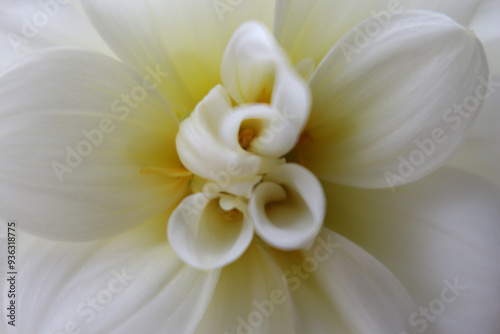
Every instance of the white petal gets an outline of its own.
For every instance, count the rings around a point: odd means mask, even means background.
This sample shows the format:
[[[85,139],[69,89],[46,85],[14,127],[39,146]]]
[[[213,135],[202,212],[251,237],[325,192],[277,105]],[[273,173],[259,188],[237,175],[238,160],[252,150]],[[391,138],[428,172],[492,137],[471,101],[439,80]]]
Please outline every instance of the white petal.
[[[194,194],[184,199],[172,214],[168,224],[168,238],[173,248],[182,260],[192,266],[201,269],[212,269],[222,267],[238,259],[248,247],[253,238],[253,225],[241,204],[231,209],[227,206],[227,200],[215,195],[203,192]],[[222,206],[230,210],[224,210]]]
[[[449,168],[445,168],[413,184],[398,188],[394,193],[389,190],[365,190],[325,184],[329,207],[326,220],[327,226],[344,235],[365,249],[387,266],[402,283],[416,302],[416,306],[429,309],[431,320],[426,320],[419,311],[413,319],[419,323],[412,326],[423,332],[424,325],[428,327],[426,332],[439,334],[454,333],[464,334],[473,333],[495,334],[500,332],[499,314],[500,306],[500,232],[500,189],[491,185],[472,175]],[[455,280],[468,287],[464,290],[460,288],[454,292],[448,287],[455,285]],[[439,304],[445,304],[443,311]]]
[[[464,145],[450,161],[448,165],[466,170],[499,185],[500,185],[500,151],[499,147],[500,141],[500,114],[498,108],[500,104],[500,75],[493,79],[492,85],[490,88],[492,92],[491,96],[485,102],[479,114],[478,119],[474,122],[469,135]]]
[[[490,89],[491,95],[485,102],[477,119],[472,126],[471,131],[464,145],[457,153],[449,163],[452,166],[469,171],[500,185],[500,172],[498,168],[500,165],[500,151],[497,146],[500,141],[500,116],[498,109],[500,102],[500,22],[498,18],[500,14],[500,2],[495,0],[482,1],[481,6],[471,25],[471,27],[483,43],[488,58],[490,71],[493,75]]]
[[[240,260],[224,268],[221,273],[219,283],[214,293],[206,313],[195,334],[223,333],[282,334],[299,334],[304,333],[296,329],[296,318],[290,295],[281,271],[266,249],[254,243],[247,250]]]
[[[174,169],[182,167],[175,150],[175,137],[178,127],[178,121],[164,99],[154,90],[145,89],[155,82],[145,80],[129,68],[108,57],[90,52],[66,49],[55,49],[38,53],[15,65],[0,78],[0,158],[0,210],[4,216],[21,221],[23,228],[33,233],[59,239],[85,240],[99,238],[122,232],[172,208],[186,192],[188,178],[168,177],[158,174],[141,174],[141,170],[150,167],[162,167]]]
[[[240,138],[241,131],[250,131],[253,137],[246,150],[258,155],[267,157],[280,158],[289,152],[295,145],[298,139],[299,132],[291,123],[284,119],[279,111],[267,104],[252,104],[236,107],[232,113],[225,119],[220,128],[220,134],[225,144],[234,149],[238,149],[241,147]]]
[[[254,188],[262,179],[262,175],[258,175],[251,177],[247,178],[243,178],[232,180],[226,184],[224,184],[224,178],[221,174],[221,178],[214,183],[220,186],[222,192],[224,192],[238,196],[246,198],[250,198]],[[209,182],[206,186],[208,187]]]
[[[49,241],[25,235],[19,239],[18,250],[18,262],[17,298],[18,312],[17,333],[49,333],[74,332],[102,334],[135,333],[192,333],[203,315],[218,281],[219,271],[201,272],[186,266],[169,247],[164,234],[165,216],[160,220],[146,224],[121,236],[101,242],[83,243],[68,243]]]
[[[253,177],[257,174],[262,174],[284,163],[277,159],[258,156],[229,141],[229,145],[226,145],[221,137],[224,131],[229,131],[223,126],[226,119],[232,117],[231,100],[222,86],[218,85],[200,102],[190,116],[182,122],[176,140],[177,151],[181,160],[188,170],[203,178],[218,181],[219,175],[227,175],[226,180],[219,182],[226,186],[229,182],[244,178]]]
[[[295,64],[307,59],[312,59],[317,66],[323,58],[340,38],[360,22],[371,17],[372,22],[389,22],[408,9],[426,9],[436,11],[450,16],[466,27],[473,16],[480,0],[467,0],[463,1],[449,0],[436,1],[432,0],[341,0],[319,0],[313,1],[300,0],[296,1],[278,0],[276,7],[276,15],[274,33],[277,39],[290,56]]]
[[[497,0],[483,0],[479,9],[470,26],[472,30],[476,33],[478,37],[483,43],[489,62],[490,72],[497,76],[500,75],[500,22],[498,18],[500,15],[500,2]]]
[[[296,70],[300,73],[302,77],[308,80],[313,73],[316,67],[316,64],[312,58],[308,57],[308,58],[303,59],[296,64],[295,66]]]
[[[233,99],[239,104],[259,102],[268,102],[281,113],[286,122],[295,128],[298,137],[308,119],[310,110],[311,100],[309,89],[307,85],[291,65],[273,36],[264,25],[256,22],[250,22],[241,26],[234,34],[227,47],[222,60],[221,74],[224,86]]]
[[[350,241],[327,229],[323,229],[310,250],[299,253],[276,253],[276,258],[284,274],[296,312],[297,333],[328,334],[332,333],[361,334],[415,333],[408,323],[408,318],[413,310],[413,304],[406,290],[387,268],[365,251]]]
[[[306,167],[323,179],[354,186],[371,188],[390,187],[413,181],[439,168],[458,149],[475,117],[482,101],[488,74],[485,56],[480,43],[474,35],[444,15],[429,12],[415,11],[401,14],[371,38],[360,37],[362,31],[372,31],[370,20],[364,22],[348,33],[331,51],[310,79],[314,103],[310,119],[306,130],[308,135],[298,146],[299,157]]]
[[[264,0],[248,1],[215,1],[181,0],[167,1],[157,0],[146,2],[111,0],[87,1],[84,7],[96,28],[120,58],[142,73],[146,74],[146,68],[158,68],[169,74],[160,90],[172,103],[173,108],[184,115],[192,111],[196,104],[216,85],[220,82],[220,66],[223,52],[231,36],[238,26],[248,20],[257,19],[272,27],[275,1]]]
[[[422,9],[434,11],[445,14],[453,19],[460,24],[466,27],[471,23],[480,5],[485,0],[463,0],[459,2],[455,0],[443,0],[439,1],[429,0],[403,0],[402,4],[405,9]]]
[[[269,102],[272,94],[274,83],[276,79],[276,66],[278,62],[285,61],[286,57],[268,30],[258,22],[250,22],[244,24],[236,30],[230,41],[224,53],[221,65],[221,74],[223,83],[226,89],[233,99],[239,104],[258,102]]]
[[[340,38],[358,23],[370,16],[370,11],[384,9],[387,5],[387,1],[377,0],[338,0],[334,2],[329,0],[309,1],[299,1],[277,0],[274,33],[277,39],[290,56],[294,63],[298,63],[306,59],[310,59],[317,65]]]
[[[65,46],[70,46],[86,48],[98,51],[111,56],[113,53],[102,39],[88,20],[78,1],[44,1],[26,0],[24,1],[11,1],[3,6],[0,12],[0,47],[2,51],[0,55],[0,72],[14,61],[35,51],[50,47]]]
[[[265,175],[262,183],[257,186],[249,204],[249,212],[258,234],[269,244],[279,249],[291,250],[310,247],[322,226],[326,208],[325,200],[321,185],[312,173],[297,164],[286,164]]]

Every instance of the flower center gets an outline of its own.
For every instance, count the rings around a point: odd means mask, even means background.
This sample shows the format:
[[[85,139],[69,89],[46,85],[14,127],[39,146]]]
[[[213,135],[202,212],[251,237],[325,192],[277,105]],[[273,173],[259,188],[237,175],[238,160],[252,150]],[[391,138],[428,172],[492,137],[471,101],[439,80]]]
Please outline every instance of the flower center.
[[[238,135],[238,141],[242,149],[246,151],[248,151],[253,141],[256,137],[258,137],[260,131],[257,129],[259,129],[261,125],[259,121],[255,120],[247,120],[242,126]]]
[[[222,85],[215,86],[181,124],[176,140],[177,152],[186,169],[195,176],[191,180],[199,185],[190,187],[194,193],[184,199],[168,220],[168,235],[172,247],[185,262],[199,268],[209,269],[223,266],[237,259],[245,250],[254,238],[254,233],[271,246],[283,250],[292,250],[310,247],[322,226],[325,210],[325,199],[320,183],[312,173],[297,164],[287,163],[284,156],[290,152],[298,141],[308,118],[311,103],[309,89],[307,85],[290,64],[278,44],[264,26],[251,22],[243,25],[235,32],[224,54],[221,67]],[[262,103],[262,91],[268,96],[267,103]]]
[[[229,221],[234,221],[241,220],[243,217],[243,213],[239,210],[235,208],[232,209],[228,211],[224,211],[222,214],[222,217]]]
[[[249,149],[252,142],[257,136],[255,130],[249,128],[245,128],[239,131],[238,141],[240,145],[244,150],[248,150]]]

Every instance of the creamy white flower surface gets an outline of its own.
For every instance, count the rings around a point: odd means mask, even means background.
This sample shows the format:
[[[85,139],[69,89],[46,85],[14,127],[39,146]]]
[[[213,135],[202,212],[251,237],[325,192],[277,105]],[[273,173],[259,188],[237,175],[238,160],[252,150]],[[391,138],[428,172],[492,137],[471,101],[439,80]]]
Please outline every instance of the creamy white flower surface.
[[[500,150],[497,143],[500,141],[500,133],[498,129],[500,126],[500,114],[499,110],[500,102],[500,22],[497,18],[500,13],[500,1],[496,0],[486,0],[482,2],[477,14],[471,24],[471,27],[481,39],[483,43],[488,57],[490,70],[492,77],[492,89],[490,98],[486,100],[477,120],[472,128],[468,138],[464,146],[453,158],[449,163],[454,167],[468,170],[481,176],[500,186],[500,173],[498,173],[498,167],[500,164]]]
[[[178,154],[184,166],[195,175],[208,180],[200,192],[196,192],[184,200],[173,213],[168,223],[168,234],[170,243],[179,256],[191,265],[203,269],[213,269],[227,264],[239,258],[253,239],[253,226],[260,237],[273,247],[283,250],[309,249],[314,241],[323,223],[326,205],[321,185],[314,175],[298,164],[286,163],[284,156],[296,145],[309,117],[310,107],[310,94],[306,83],[288,62],[276,41],[264,25],[254,22],[242,24],[229,42],[222,60],[221,71],[223,86],[219,85],[212,89],[189,116],[180,125],[176,142]],[[232,109],[231,97],[239,105]]]
[[[22,231],[19,241],[17,329],[24,333],[310,333],[498,333],[499,301],[500,189],[472,175],[446,168],[423,178],[444,165],[463,142],[478,110],[489,76],[485,53],[475,34],[468,28],[480,1],[305,1],[128,1],[108,0],[66,4],[56,1],[44,3],[26,1],[3,10],[0,37],[9,50],[1,57],[0,94],[0,199],[1,219],[16,219]],[[471,95],[479,101],[476,111],[469,114],[447,112],[456,104],[466,104]],[[22,18],[40,25],[29,39]],[[15,333],[2,317],[3,332]],[[10,302],[3,286],[2,309]],[[69,22],[78,25],[75,39]],[[40,24],[43,12],[48,23]]]

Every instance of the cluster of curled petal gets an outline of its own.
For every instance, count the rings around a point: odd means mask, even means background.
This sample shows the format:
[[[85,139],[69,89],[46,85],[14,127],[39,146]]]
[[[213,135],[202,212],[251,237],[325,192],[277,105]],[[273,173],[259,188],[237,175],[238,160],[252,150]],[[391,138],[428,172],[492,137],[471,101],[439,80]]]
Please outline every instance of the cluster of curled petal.
[[[205,269],[220,267],[238,259],[254,238],[254,229],[264,241],[277,249],[292,250],[310,247],[320,230],[325,215],[326,203],[321,184],[311,172],[296,163],[287,163],[284,156],[292,150],[297,143],[308,119],[311,103],[309,87],[289,63],[278,44],[264,26],[254,22],[243,24],[234,34],[223,56],[221,70],[223,84],[214,87],[181,124],[176,140],[177,151],[183,164],[196,178],[194,193],[183,200],[169,219],[168,232],[171,245],[181,258],[192,266]]]

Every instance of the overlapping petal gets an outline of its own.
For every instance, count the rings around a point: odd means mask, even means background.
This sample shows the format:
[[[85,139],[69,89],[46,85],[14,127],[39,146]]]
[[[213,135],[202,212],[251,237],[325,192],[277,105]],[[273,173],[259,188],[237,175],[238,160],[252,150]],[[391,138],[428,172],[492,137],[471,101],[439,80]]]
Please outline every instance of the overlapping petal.
[[[18,325],[10,328],[12,333],[33,333],[86,332],[100,334],[136,333],[144,331],[151,333],[173,332],[178,333],[192,333],[203,315],[218,281],[219,271],[203,272],[189,267],[180,260],[168,245],[164,231],[164,215],[123,235],[99,242],[81,243],[66,243],[46,240],[23,234],[18,242],[19,258],[17,285]]]
[[[450,17],[458,23],[465,27],[468,27],[476,14],[477,10],[484,1],[485,0],[463,0],[459,2],[452,0],[432,1],[434,0],[401,0],[402,7],[406,9],[424,9],[442,13]]]
[[[174,172],[182,167],[175,150],[175,137],[178,127],[178,120],[166,102],[152,87],[158,84],[151,75],[143,78],[126,66],[108,57],[91,52],[69,49],[56,49],[38,53],[15,65],[0,78],[0,157],[0,198],[1,216],[6,219],[14,217],[22,222],[24,229],[36,234],[58,239],[79,240],[102,238],[124,231],[172,208],[185,193],[187,181]],[[152,167],[161,167],[172,171],[172,177],[140,172]]]
[[[449,163],[452,166],[469,171],[499,185],[500,185],[500,172],[498,168],[500,165],[500,149],[497,148],[500,141],[500,113],[498,107],[500,104],[500,21],[497,19],[500,14],[500,2],[493,0],[484,0],[481,5],[471,24],[471,28],[476,33],[483,43],[489,63],[490,72],[492,76],[487,98],[479,114],[478,118],[474,123],[466,142]]]
[[[280,269],[264,247],[254,243],[238,261],[224,268],[221,272],[219,282],[204,316],[195,334],[216,333],[244,333],[263,334],[267,333],[286,334],[297,334],[302,332],[296,330],[294,318],[294,307],[290,300],[290,295]]]
[[[274,1],[265,0],[251,1],[234,1],[230,2],[206,0],[178,0],[166,2],[159,0],[145,2],[110,0],[100,1],[85,1],[84,6],[88,15],[98,31],[121,59],[144,74],[146,68],[159,66],[170,74],[159,90],[168,98],[176,111],[184,115],[190,112],[201,99],[216,85],[220,82],[220,66],[222,55],[231,36],[238,26],[248,20],[257,19],[271,27],[274,10]]]
[[[470,27],[477,35],[484,45],[488,59],[491,73],[495,75],[500,75],[500,24],[498,17],[500,14],[500,2],[496,0],[483,0],[478,10],[471,23]]]
[[[112,52],[94,28],[84,13],[79,1],[57,0],[38,1],[34,0],[12,1],[4,4],[0,10],[0,46],[1,50],[0,57],[0,73],[12,62],[31,53],[48,47],[69,46],[85,48],[113,56]]]
[[[411,182],[437,169],[453,154],[463,141],[466,133],[475,118],[487,91],[488,71],[485,56],[480,43],[472,33],[444,15],[422,11],[413,11],[398,15],[384,28],[378,29],[371,19],[364,21],[345,35],[336,45],[316,70],[310,80],[314,103],[306,133],[298,148],[300,161],[320,178],[349,185],[371,188],[390,187]]]
[[[477,119],[474,123],[464,145],[453,157],[448,164],[454,167],[466,170],[500,186],[500,150],[499,146],[500,140],[500,111],[498,106],[500,105],[500,75],[492,78],[492,82],[490,88],[491,94],[485,102],[481,110]]]
[[[365,190],[324,183],[329,205],[326,221],[326,225],[361,246],[382,262],[404,285],[420,309],[412,316],[412,327],[422,331],[443,334],[451,332],[463,334],[475,332],[494,334],[500,331],[498,302],[500,298],[500,269],[498,265],[500,261],[500,189],[470,174],[449,168],[445,168],[419,181],[399,188],[394,193],[389,190]]]
[[[277,0],[276,7],[274,34],[280,43],[296,64],[305,60],[309,60],[317,66],[333,45],[341,39],[343,35],[353,28],[360,22],[370,17],[379,22],[390,22],[404,11],[412,9],[424,9],[439,12],[449,16],[466,27],[473,17],[481,0],[467,0],[458,2],[453,0],[436,1],[428,0],[350,0],[331,1],[327,0],[301,1]]]
[[[295,309],[296,315],[297,333],[352,333],[352,334],[416,333],[406,321],[413,311],[413,304],[407,292],[390,271],[368,253],[350,241],[327,229],[323,229],[313,246],[307,251],[292,253],[274,253],[282,270],[290,292],[291,301]]]
[[[253,333],[257,334],[272,333],[311,333],[326,334],[335,332],[344,333],[399,333],[405,330],[409,333],[414,333],[406,321],[413,309],[411,300],[402,286],[392,274],[380,263],[367,253],[348,240],[324,228],[312,248],[308,251],[286,253],[273,251],[254,243],[240,260],[226,267],[222,270],[218,286],[205,315],[196,333]]]

